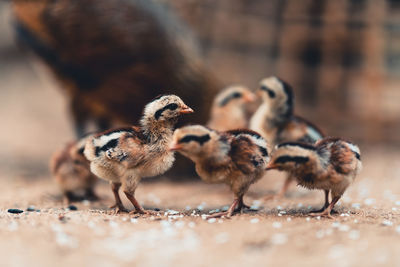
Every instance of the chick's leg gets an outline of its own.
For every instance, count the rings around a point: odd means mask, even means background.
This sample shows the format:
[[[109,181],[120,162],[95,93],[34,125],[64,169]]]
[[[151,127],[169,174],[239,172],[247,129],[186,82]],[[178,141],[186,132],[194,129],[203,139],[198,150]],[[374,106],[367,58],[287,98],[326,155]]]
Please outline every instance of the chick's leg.
[[[212,214],[206,217],[209,218],[217,218],[225,216],[228,217],[228,218],[232,216],[235,210],[235,209],[239,204],[240,200],[237,196],[237,198],[235,198],[233,202],[229,208],[226,212],[220,212]]]
[[[250,209],[250,206],[249,206],[245,204],[243,199],[243,195],[239,197],[239,201],[237,209],[240,211],[245,208]]]
[[[121,183],[119,183],[111,182],[111,186],[114,196],[115,200],[115,204],[110,207],[111,208],[115,208],[115,212],[117,213],[122,212],[127,212],[128,210],[124,207],[120,197],[119,194],[119,188],[121,187]]]
[[[131,202],[135,208],[135,211],[129,213],[132,214],[137,214],[135,213],[144,214],[151,214],[151,211],[145,210],[136,199],[134,196],[134,193],[130,193],[126,191],[124,191],[124,192],[126,196]]]
[[[309,213],[320,213],[324,211],[329,205],[329,190],[324,190],[325,197],[325,201],[324,205],[321,209],[317,210],[314,210]]]
[[[341,197],[342,196],[336,196],[334,197],[333,197],[331,202],[328,206],[328,207],[324,209],[325,210],[320,213],[316,213],[311,215],[314,216],[319,216],[326,217],[332,219],[334,218],[331,215],[331,211],[332,211],[334,206],[338,201]]]
[[[137,187],[141,179],[141,178],[134,175],[131,175],[127,174],[123,179],[123,190],[126,196],[130,201],[131,202],[135,209],[134,211],[130,212],[130,214],[138,214],[136,213],[143,214],[154,214],[154,212],[147,210],[144,209],[136,199],[134,195]]]

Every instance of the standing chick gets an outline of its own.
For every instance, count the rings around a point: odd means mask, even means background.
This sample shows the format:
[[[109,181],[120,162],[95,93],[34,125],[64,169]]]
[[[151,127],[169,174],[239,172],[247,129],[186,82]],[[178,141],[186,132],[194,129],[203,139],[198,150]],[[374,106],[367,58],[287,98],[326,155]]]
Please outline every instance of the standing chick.
[[[303,142],[312,144],[324,137],[323,133],[315,126],[304,119],[294,115],[294,98],[291,86],[284,81],[276,77],[264,78],[260,83],[259,94],[261,95],[263,102],[251,119],[250,124],[251,129],[260,133],[272,147],[283,142]],[[282,188],[276,196],[271,196],[279,198],[284,196],[290,184],[295,179],[290,175],[288,175]]]
[[[221,91],[215,98],[212,105],[211,110],[211,117],[207,125],[209,127],[218,131],[225,131],[235,129],[244,128],[248,128],[248,120],[246,115],[245,106],[246,103],[252,102],[256,99],[254,94],[250,90],[245,87],[241,86],[230,86]]]
[[[168,150],[169,144],[172,138],[173,129],[180,115],[194,112],[178,96],[172,95],[165,95],[157,98],[146,105],[139,127],[129,127],[109,130],[96,135],[90,140],[86,144],[84,153],[87,159],[91,162],[90,167],[91,171],[100,178],[110,181],[116,202],[114,206],[117,212],[125,210],[119,195],[118,191],[121,185],[125,194],[135,207],[135,212],[140,213],[150,213],[143,209],[134,196],[135,191],[141,179],[145,177],[150,177],[162,174],[168,170],[172,165],[174,161],[174,153]]]
[[[205,182],[212,183],[224,183],[229,185],[235,196],[235,198],[228,211],[214,214],[210,217],[232,216],[236,206],[240,211],[243,207],[247,207],[243,202],[243,197],[250,185],[254,183],[262,177],[264,173],[268,159],[267,145],[264,139],[258,133],[248,130],[235,130],[224,132],[218,132],[199,125],[185,127],[178,129],[174,132],[173,141],[170,149],[179,152],[190,159],[195,163],[196,172]]]
[[[276,169],[288,172],[296,178],[298,184],[310,189],[320,189],[324,190],[325,196],[325,203],[323,207],[315,216],[325,216],[332,218],[330,214],[334,206],[341,197],[349,185],[352,183],[356,176],[361,170],[362,166],[359,148],[355,145],[339,138],[324,138],[313,145],[302,143],[285,143],[278,145],[277,149],[273,152],[272,157],[267,169]],[[329,204],[329,192],[331,192],[332,201]]]
[[[68,203],[81,199],[75,194],[79,191],[84,191],[84,198],[91,200],[97,200],[98,198],[93,189],[97,180],[97,178],[90,171],[90,163],[85,157],[83,153],[86,141],[93,136],[89,135],[76,142],[71,142],[61,149],[55,152],[50,161],[50,168],[51,172],[54,177],[56,182],[63,192],[65,202]]]

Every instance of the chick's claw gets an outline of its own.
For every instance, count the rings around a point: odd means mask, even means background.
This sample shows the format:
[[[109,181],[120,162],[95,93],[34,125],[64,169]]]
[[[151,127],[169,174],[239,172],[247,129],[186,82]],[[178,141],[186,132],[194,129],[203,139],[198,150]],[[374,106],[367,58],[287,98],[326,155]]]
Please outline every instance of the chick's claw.
[[[329,213],[326,209],[325,211],[317,213],[311,213],[310,216],[315,217],[319,217],[317,216],[324,217],[330,219],[334,219],[333,215],[332,217],[330,213],[330,211]]]
[[[114,209],[115,214],[124,213],[126,213],[130,211],[126,209],[122,204],[117,204],[117,203],[113,205],[108,208],[113,209]]]
[[[129,211],[129,215],[135,215],[139,214],[144,215],[156,215],[159,213],[155,211],[142,209],[140,210],[134,209],[136,210],[134,210],[130,212]]]

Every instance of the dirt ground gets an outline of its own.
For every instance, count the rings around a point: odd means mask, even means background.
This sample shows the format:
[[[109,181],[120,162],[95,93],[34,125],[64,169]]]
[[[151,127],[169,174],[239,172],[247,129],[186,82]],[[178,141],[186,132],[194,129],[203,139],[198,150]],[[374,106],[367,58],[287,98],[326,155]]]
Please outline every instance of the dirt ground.
[[[137,192],[137,197],[147,209],[161,208],[160,216],[115,215],[106,207],[113,202],[107,183],[102,183],[96,188],[102,198],[98,203],[85,202],[76,204],[77,211],[69,211],[62,203],[56,187],[48,176],[34,179],[1,177],[0,186],[3,190],[0,199],[0,253],[3,266],[90,266],[206,266],[223,265],[228,266],[259,265],[282,266],[400,266],[400,203],[399,156],[394,154],[382,156],[383,152],[365,154],[365,169],[348,191],[338,206],[339,213],[334,220],[309,217],[306,213],[311,209],[317,208],[322,204],[323,192],[310,192],[293,186],[287,199],[264,203],[257,201],[262,195],[270,193],[279,187],[283,180],[278,173],[271,174],[252,187],[245,200],[259,211],[248,211],[228,219],[204,219],[202,215],[212,210],[228,205],[232,198],[226,187],[205,184],[200,181],[190,182],[174,182],[161,178],[155,181],[141,184]],[[17,215],[8,213],[7,208],[19,208],[25,210],[32,205],[40,211],[27,212]],[[128,207],[133,207],[125,202]]]
[[[0,119],[2,126],[0,139],[0,266],[209,266],[219,265],[230,266],[282,266],[400,266],[400,152],[394,148],[370,147],[366,144],[361,145],[364,169],[337,206],[339,213],[334,220],[308,217],[308,210],[321,207],[324,193],[292,187],[287,198],[280,201],[260,202],[262,196],[276,191],[283,182],[282,175],[276,172],[272,173],[251,188],[244,200],[257,211],[248,211],[228,219],[206,220],[202,215],[230,204],[233,197],[225,186],[208,185],[197,179],[193,181],[173,182],[165,177],[141,184],[137,192],[137,199],[147,208],[161,208],[160,215],[138,217],[126,214],[115,215],[107,208],[112,202],[111,191],[106,183],[100,182],[96,189],[103,200],[99,202],[76,203],[77,211],[68,210],[62,203],[60,195],[47,170],[47,162],[52,152],[74,136],[66,111],[67,103],[53,81],[46,76],[36,75],[34,66],[27,62],[5,61],[0,63]],[[18,208],[25,211],[20,214],[7,213],[8,208]],[[30,212],[25,210],[32,205],[36,211]]]

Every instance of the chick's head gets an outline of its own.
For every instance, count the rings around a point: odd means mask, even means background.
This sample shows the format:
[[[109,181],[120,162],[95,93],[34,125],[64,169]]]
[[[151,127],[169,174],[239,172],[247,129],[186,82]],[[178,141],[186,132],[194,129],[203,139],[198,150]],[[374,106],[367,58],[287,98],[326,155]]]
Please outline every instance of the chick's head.
[[[258,93],[262,98],[264,103],[268,103],[271,108],[278,109],[284,109],[288,113],[292,113],[293,109],[293,92],[291,86],[284,81],[274,76],[266,78],[261,80],[259,89]]]
[[[203,126],[197,125],[193,125],[180,128],[174,131],[173,140],[170,147],[170,150],[177,151],[183,155],[193,160],[200,159],[198,158],[209,156],[213,154],[220,149],[220,135],[216,132]]]

